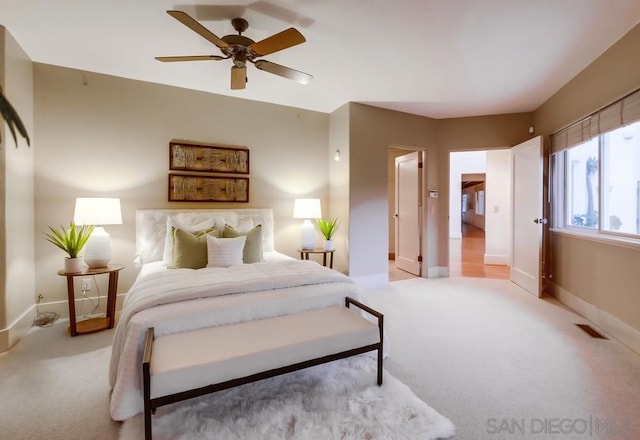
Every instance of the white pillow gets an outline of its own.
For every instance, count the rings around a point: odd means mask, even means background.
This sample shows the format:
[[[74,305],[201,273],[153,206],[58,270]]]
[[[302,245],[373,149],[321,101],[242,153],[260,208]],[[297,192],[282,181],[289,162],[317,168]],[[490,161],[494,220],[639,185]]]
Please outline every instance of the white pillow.
[[[207,267],[227,267],[232,265],[243,264],[243,252],[246,236],[241,236],[233,238],[217,238],[210,235],[206,235],[208,260]]]
[[[173,237],[171,232],[173,227],[193,233],[209,229],[215,225],[215,218],[209,218],[197,224],[190,224],[171,217],[167,217],[166,229],[166,233],[163,256],[163,264],[167,266],[173,263]]]

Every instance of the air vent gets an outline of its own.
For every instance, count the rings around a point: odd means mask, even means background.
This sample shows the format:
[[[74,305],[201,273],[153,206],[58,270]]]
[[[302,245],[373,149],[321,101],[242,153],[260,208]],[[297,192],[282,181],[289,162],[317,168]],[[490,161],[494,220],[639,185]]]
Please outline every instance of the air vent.
[[[577,328],[578,327],[586,333],[593,338],[602,339],[609,339],[594,329],[594,328],[587,324],[576,324]]]

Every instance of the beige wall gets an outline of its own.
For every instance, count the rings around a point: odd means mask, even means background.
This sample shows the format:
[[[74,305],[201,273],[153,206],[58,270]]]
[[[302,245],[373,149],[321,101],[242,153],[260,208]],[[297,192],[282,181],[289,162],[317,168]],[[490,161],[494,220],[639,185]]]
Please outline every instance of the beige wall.
[[[295,258],[299,240],[298,222],[292,219],[293,199],[299,196],[328,199],[328,171],[329,115],[315,112],[216,95],[35,63],[35,113],[38,147],[35,163],[36,211],[36,286],[47,302],[66,300],[65,281],[55,272],[62,267],[63,253],[41,237],[47,226],[67,223],[72,220],[75,198],[83,196],[112,196],[121,198],[124,224],[105,227],[112,237],[113,261],[127,265],[120,278],[119,292],[126,292],[135,278],[134,255],[135,209],[144,208],[273,207],[276,225],[275,240],[277,249]],[[250,204],[227,204],[167,202],[168,144],[173,138],[245,146],[250,149]]]
[[[0,352],[7,350],[29,329],[33,320],[33,307],[36,295],[34,284],[34,238],[33,234],[34,214],[34,188],[33,184],[35,139],[33,132],[33,71],[31,61],[16,41],[6,29],[0,26],[0,84],[5,94],[20,116],[32,141],[32,146],[28,147],[25,140],[17,132],[18,140],[17,145],[3,120],[1,130],[2,142],[0,146],[0,182],[2,206],[0,212]]]
[[[513,146],[531,137],[528,131],[534,116],[529,113],[437,120],[359,104],[351,103],[349,133],[351,145],[350,158],[350,236],[349,275],[374,282],[387,276],[388,266],[387,262],[389,237],[388,202],[388,147],[403,147],[426,150],[426,175],[425,190],[439,190],[439,198],[427,198],[424,213],[426,219],[424,235],[426,239],[423,253],[427,273],[431,276],[446,274],[448,265],[449,151],[503,148]]]
[[[623,37],[536,110],[534,114],[534,122],[538,134],[548,135],[596,111],[640,87],[640,59],[638,55],[640,44],[640,23]]]
[[[329,143],[328,149],[329,163],[329,180],[330,198],[328,212],[324,212],[325,217],[336,217],[339,222],[339,228],[334,236],[335,249],[334,256],[334,269],[348,274],[349,242],[348,238],[349,228],[349,182],[350,154],[349,131],[349,105],[346,104],[333,112],[330,116]],[[335,161],[333,157],[337,149],[340,153],[340,161]]]
[[[349,261],[349,275],[358,279],[364,284],[373,284],[388,279],[388,152],[389,147],[396,146],[427,150],[428,187],[433,184],[437,171],[435,167],[435,151],[433,119],[427,118],[359,104],[351,103],[349,132],[350,140],[350,181],[349,200],[350,208],[349,241],[350,246]],[[427,243],[431,246],[438,246],[430,238],[427,232]],[[425,255],[426,265],[430,264],[429,255]]]
[[[640,283],[640,249],[630,249],[604,243],[598,243],[581,238],[552,233],[549,259],[551,263],[550,277],[556,287],[576,296],[590,305],[609,314],[640,332],[640,298],[638,294]],[[559,129],[605,106],[640,86],[640,25],[638,25],[547,101],[535,113],[535,124],[538,132],[547,136]]]

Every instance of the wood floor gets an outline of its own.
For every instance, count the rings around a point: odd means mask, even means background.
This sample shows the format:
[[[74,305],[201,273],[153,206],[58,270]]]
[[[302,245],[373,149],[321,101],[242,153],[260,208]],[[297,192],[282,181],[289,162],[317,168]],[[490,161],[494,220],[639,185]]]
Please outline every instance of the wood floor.
[[[462,231],[462,239],[449,239],[449,250],[450,256],[449,273],[451,277],[467,277],[486,278],[509,279],[509,267],[505,265],[484,265],[485,239],[484,230],[465,224],[463,224]]]
[[[469,277],[482,278],[509,279],[509,267],[505,265],[484,265],[485,240],[484,231],[469,225],[463,224],[462,233],[462,239],[450,239],[449,244],[450,261],[449,262],[449,273],[450,277]],[[406,272],[396,268],[394,260],[389,260],[389,281],[395,281],[405,279],[414,278],[415,276]]]

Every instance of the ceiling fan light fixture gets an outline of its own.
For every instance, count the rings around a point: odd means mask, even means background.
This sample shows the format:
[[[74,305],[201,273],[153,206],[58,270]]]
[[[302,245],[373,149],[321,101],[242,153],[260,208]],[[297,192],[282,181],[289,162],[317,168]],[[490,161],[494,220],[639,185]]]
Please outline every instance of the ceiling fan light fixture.
[[[225,36],[220,38],[210,31],[196,20],[183,11],[169,10],[168,14],[216,46],[225,56],[212,55],[156,57],[157,60],[165,62],[178,61],[219,60],[231,58],[233,62],[231,73],[231,90],[246,89],[247,78],[246,73],[246,61],[253,62],[258,69],[307,85],[313,77],[311,75],[265,60],[257,60],[257,58],[295,46],[306,41],[303,35],[293,27],[256,42],[240,34],[249,27],[249,23],[243,18],[234,18],[231,23],[238,34]]]
[[[238,66],[234,65],[231,69],[231,89],[236,90],[245,89],[247,80],[246,73],[246,66]]]

